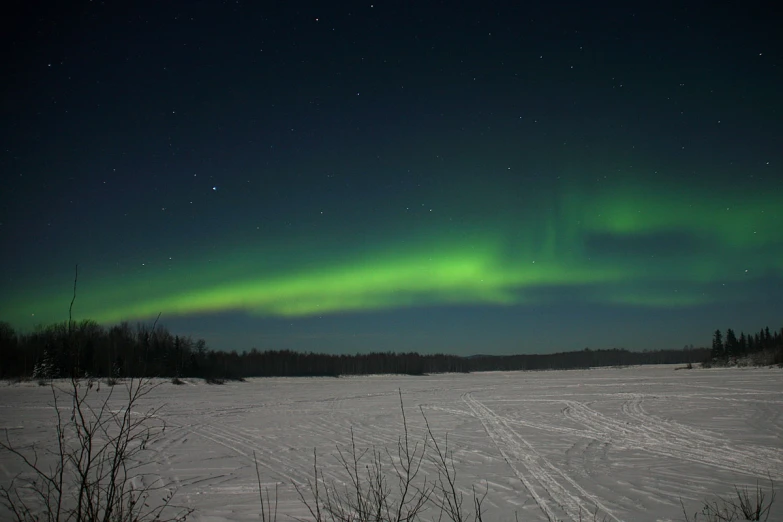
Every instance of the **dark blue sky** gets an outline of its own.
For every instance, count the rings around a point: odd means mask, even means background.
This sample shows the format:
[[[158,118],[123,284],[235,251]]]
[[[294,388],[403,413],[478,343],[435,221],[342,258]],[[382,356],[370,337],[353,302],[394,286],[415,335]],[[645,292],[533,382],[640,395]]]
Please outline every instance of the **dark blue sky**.
[[[763,4],[661,3],[508,2],[418,3],[357,2],[315,3],[171,2],[22,4],[4,21],[0,217],[0,318],[23,330],[67,318],[74,266],[79,263],[79,290],[73,313],[105,323],[160,319],[174,331],[206,338],[213,348],[340,351],[399,350],[505,353],[616,347],[648,349],[707,344],[714,328],[779,328],[783,269],[783,54],[778,20]]]

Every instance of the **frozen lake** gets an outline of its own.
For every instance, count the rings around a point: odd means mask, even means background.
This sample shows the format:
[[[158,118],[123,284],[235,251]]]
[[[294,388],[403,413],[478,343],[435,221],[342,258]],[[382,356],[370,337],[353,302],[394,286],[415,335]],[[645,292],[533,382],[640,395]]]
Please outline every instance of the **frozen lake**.
[[[783,369],[720,369],[675,371],[673,365],[614,369],[535,372],[482,373],[461,375],[254,379],[212,387],[199,380],[179,387],[165,381],[142,401],[142,408],[162,404],[161,414],[168,426],[164,438],[151,448],[155,455],[149,469],[178,486],[177,501],[197,509],[191,520],[260,520],[254,450],[259,459],[262,482],[272,488],[279,483],[279,521],[306,515],[291,482],[311,479],[314,448],[328,480],[345,479],[335,459],[336,447],[348,445],[352,428],[358,447],[394,446],[403,429],[397,389],[402,391],[411,438],[424,440],[423,410],[437,438],[448,439],[458,473],[457,482],[469,496],[473,484],[486,493],[485,521],[514,521],[516,511],[521,521],[546,521],[546,511],[566,521],[577,520],[580,512],[597,510],[609,520],[642,521],[682,520],[681,499],[691,514],[701,507],[701,500],[731,493],[734,485],[768,485],[771,476],[780,491],[769,520],[783,520]],[[7,428],[12,441],[29,441],[53,437],[50,389],[30,383],[0,387],[0,428]],[[21,467],[4,452],[0,454],[0,484],[6,484]]]

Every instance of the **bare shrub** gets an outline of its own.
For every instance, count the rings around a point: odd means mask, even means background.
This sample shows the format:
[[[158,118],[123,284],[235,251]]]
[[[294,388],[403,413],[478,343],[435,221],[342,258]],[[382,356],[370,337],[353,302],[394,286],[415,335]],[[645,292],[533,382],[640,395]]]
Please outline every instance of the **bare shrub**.
[[[272,503],[268,489],[262,487],[261,479],[258,462],[255,451],[253,451],[253,456],[258,484],[258,488],[261,507],[261,516],[262,522],[273,522],[277,520],[278,497],[277,484],[275,485],[274,510],[272,508]]]
[[[448,449],[448,435],[445,436],[443,446],[439,444],[422,410],[422,415],[425,421],[429,437],[435,450],[433,460],[438,471],[437,479],[435,483],[433,501],[440,511],[449,520],[456,522],[467,522],[471,517],[476,521],[482,521],[482,504],[488,492],[486,487],[484,494],[479,496],[475,487],[473,485],[472,505],[473,511],[466,511],[463,507],[463,495],[456,486],[456,468],[454,464],[453,454]]]
[[[160,408],[140,409],[140,401],[155,388],[149,380],[131,380],[125,383],[125,395],[119,408],[111,399],[116,388],[111,388],[101,400],[93,392],[94,383],[72,379],[64,390],[51,384],[55,422],[56,441],[51,446],[40,448],[35,445],[20,446],[12,442],[6,429],[0,448],[16,456],[24,464],[24,471],[17,475],[8,486],[0,486],[0,500],[17,521],[131,522],[152,521],[182,521],[191,513],[191,509],[174,506],[171,502],[174,490],[158,478],[141,472],[142,465],[150,460],[148,448],[164,433],[165,424],[157,415]],[[62,403],[69,403],[66,416],[61,413]]]
[[[770,487],[768,492],[758,484],[753,488],[735,486],[735,496],[729,497],[719,497],[715,500],[705,501],[700,512],[695,514],[691,517],[688,516],[685,506],[681,503],[686,522],[696,522],[700,521],[709,522],[760,521],[765,521],[769,519],[770,510],[775,498],[774,482],[769,477]]]
[[[352,429],[350,447],[346,448],[337,447],[336,460],[348,476],[348,482],[342,487],[331,481],[327,482],[319,465],[315,450],[313,461],[313,476],[303,487],[294,482],[294,487],[314,522],[404,522],[420,520],[425,511],[434,510],[434,519],[455,522],[482,521],[482,503],[487,494],[479,495],[474,487],[470,509],[464,508],[462,494],[456,484],[456,474],[453,457],[446,444],[438,444],[422,410],[427,428],[422,441],[412,443],[400,391],[400,404],[403,420],[403,433],[398,439],[395,450],[372,448],[362,450],[357,448]],[[421,470],[426,458],[433,463],[438,472],[436,478],[429,480]],[[267,491],[266,515],[270,521],[269,496]],[[262,512],[264,502],[262,493]]]

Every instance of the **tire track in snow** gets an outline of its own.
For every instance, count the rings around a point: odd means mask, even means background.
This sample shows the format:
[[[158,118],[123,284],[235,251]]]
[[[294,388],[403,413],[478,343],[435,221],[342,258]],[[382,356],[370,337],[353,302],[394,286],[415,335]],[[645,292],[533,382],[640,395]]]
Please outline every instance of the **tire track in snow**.
[[[670,443],[675,443],[696,457],[714,459],[716,455],[727,460],[731,458],[738,461],[763,468],[768,463],[783,465],[783,452],[766,447],[751,445],[744,445],[740,447],[732,447],[725,443],[725,438],[708,431],[690,427],[671,420],[667,420],[651,415],[644,410],[643,403],[644,395],[635,393],[631,400],[625,402],[622,407],[622,411],[639,423],[640,427]]]
[[[175,493],[183,489],[184,484],[174,467],[171,459],[172,455],[169,449],[176,443],[180,444],[187,440],[188,427],[184,426],[175,426],[177,427],[164,429],[160,443],[151,447],[155,452],[156,458],[149,460],[154,461],[163,462],[168,468],[171,473],[173,487]],[[192,505],[191,495],[186,492],[185,497],[188,505]]]
[[[202,425],[199,427],[193,427],[189,428],[189,432],[203,438],[229,449],[245,460],[251,465],[256,465],[252,454],[255,449],[254,444],[249,444],[248,440],[236,436],[227,430],[223,431],[215,426],[209,425]],[[290,481],[302,484],[302,481],[285,472],[286,467],[285,464],[290,464],[279,458],[271,456],[275,453],[271,451],[265,451],[258,460],[258,465],[267,469],[274,474],[279,475]],[[281,465],[276,467],[269,464],[270,461]]]
[[[604,438],[621,448],[641,450],[677,459],[690,461],[734,472],[756,476],[768,475],[779,480],[783,475],[783,453],[764,447],[752,445],[732,446],[719,437],[700,430],[696,430],[671,421],[663,423],[660,419],[647,415],[641,407],[641,398],[637,396],[624,404],[622,409],[636,424],[610,418],[582,403],[575,401],[563,401],[567,404],[563,411],[566,417],[591,429],[602,433]]]
[[[568,435],[583,437],[601,438],[601,434],[590,430],[573,428],[565,426],[544,424],[526,421],[521,419],[512,419],[504,416],[504,421],[509,424],[536,429],[551,433],[552,432],[562,433]]]
[[[621,407],[621,411],[629,417],[637,422],[651,433],[655,433],[662,437],[669,437],[672,439],[679,440],[685,438],[689,440],[699,440],[705,443],[712,444],[719,444],[723,442],[723,439],[707,431],[684,425],[672,420],[666,419],[649,414],[643,407],[642,403],[644,399],[644,394],[630,394],[630,399],[625,401]]]
[[[289,451],[283,451],[283,447],[271,448],[266,444],[259,445],[259,437],[243,435],[236,427],[230,429],[226,426],[204,425],[207,433],[198,433],[205,438],[215,437],[211,440],[233,450],[254,465],[253,454],[255,450],[258,461],[258,465],[286,478],[290,482],[294,482],[302,486],[310,479],[313,465],[311,452],[301,453],[293,453]],[[319,465],[319,474],[325,477],[338,482],[344,482],[346,478],[339,474],[339,468]],[[301,426],[303,430],[310,431],[309,426]],[[285,458],[284,454],[293,455]]]
[[[469,392],[462,396],[463,400],[482,424],[488,435],[516,476],[521,481],[545,515],[551,520],[562,520],[565,516],[574,521],[581,520],[596,507],[600,508],[607,518],[620,522],[619,518],[594,495],[588,492],[562,471],[540,454],[511,428],[505,418],[497,414],[475,398]],[[588,499],[591,505],[587,505],[582,499]]]
[[[608,473],[608,450],[609,444],[602,440],[590,437],[580,437],[577,441],[568,448],[565,453],[566,460],[565,465],[572,473],[586,477],[589,477],[599,471],[605,474]]]
[[[629,416],[650,428],[657,428],[659,432],[665,435],[669,434],[685,447],[698,449],[700,454],[712,455],[716,448],[719,453],[737,456],[739,455],[741,461],[755,462],[763,467],[765,463],[773,463],[783,468],[783,451],[763,446],[751,445],[744,445],[740,447],[732,447],[726,444],[725,438],[708,431],[684,425],[672,420],[668,420],[649,414],[643,407],[644,395],[637,394],[632,400],[626,403]]]
[[[448,408],[434,405],[426,404],[421,404],[422,408],[426,410],[436,411],[443,412],[453,415],[458,416],[466,416],[472,418],[476,417],[470,412],[465,410],[460,409]]]
[[[719,386],[704,384],[680,383],[681,386],[685,387],[712,390],[718,390],[722,392],[729,391],[732,396],[741,395],[768,395],[772,393],[777,393],[769,390],[763,390],[734,387]]]

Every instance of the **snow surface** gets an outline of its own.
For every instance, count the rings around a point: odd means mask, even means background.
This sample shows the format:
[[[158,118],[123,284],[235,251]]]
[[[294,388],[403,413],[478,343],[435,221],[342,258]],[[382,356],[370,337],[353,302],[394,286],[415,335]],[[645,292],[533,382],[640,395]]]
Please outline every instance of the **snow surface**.
[[[258,456],[262,482],[273,491],[278,484],[280,521],[308,514],[296,496],[292,481],[302,483],[312,476],[314,449],[327,480],[341,481],[346,478],[335,459],[336,447],[349,444],[352,429],[358,447],[387,446],[392,450],[403,430],[398,391],[402,392],[411,438],[423,441],[423,412],[442,444],[447,436],[458,474],[457,481],[469,497],[473,484],[482,492],[487,488],[484,521],[503,521],[535,521],[546,520],[547,513],[567,522],[596,509],[609,521],[652,521],[683,520],[681,500],[691,515],[700,509],[702,500],[732,494],[734,486],[768,486],[771,477],[780,491],[769,520],[783,520],[783,371],[776,369],[700,369],[675,371],[673,366],[533,372],[501,372],[423,376],[377,376],[334,378],[267,378],[214,386],[196,380],[179,387],[165,381],[144,400],[139,409],[163,404],[160,414],[168,425],[163,439],[152,447],[150,470],[179,487],[175,500],[196,509],[192,521],[259,520],[258,487],[252,452]],[[51,390],[32,383],[0,387],[0,428],[8,428],[12,442],[52,440],[53,423]],[[0,455],[0,484],[6,484],[22,467],[4,451]]]

